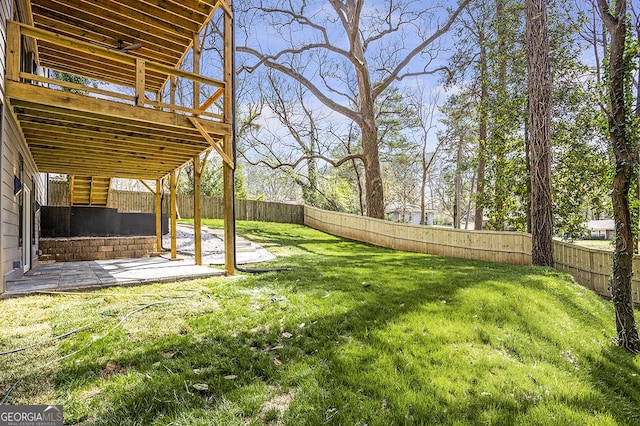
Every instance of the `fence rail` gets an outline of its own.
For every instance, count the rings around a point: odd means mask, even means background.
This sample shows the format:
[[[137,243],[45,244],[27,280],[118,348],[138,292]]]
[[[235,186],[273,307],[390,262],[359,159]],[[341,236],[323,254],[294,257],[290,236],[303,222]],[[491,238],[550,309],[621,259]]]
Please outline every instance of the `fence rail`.
[[[252,200],[236,200],[236,219],[241,220],[252,220],[302,224],[334,235],[393,249],[429,254],[513,264],[531,265],[531,235],[523,233],[484,231],[469,231],[429,226],[408,225],[343,213],[326,211],[306,206],[264,202]],[[610,297],[609,284],[611,278],[612,252],[587,248],[573,244],[553,241],[555,269],[571,274],[576,282],[606,297]],[[154,197],[151,193],[124,191],[111,191],[109,206],[123,212],[154,212]],[[69,205],[68,186],[67,182],[50,182],[50,205]],[[222,218],[222,199],[215,197],[202,197],[202,213],[204,218]],[[193,217],[193,196],[178,194],[177,201],[179,213],[183,218]],[[632,295],[635,303],[640,303],[640,256],[634,256]],[[165,196],[165,212],[169,202]]]
[[[305,206],[305,225],[335,235],[393,249],[461,258],[525,265],[531,265],[531,235],[526,233],[458,230],[448,228],[401,224],[359,216],[321,210],[311,207]],[[553,241],[555,268],[573,276],[576,282],[606,297],[611,297],[609,282],[611,278],[612,252],[603,250],[591,249],[573,244]],[[632,296],[635,303],[640,303],[640,256],[634,256],[634,269],[632,285]]]
[[[299,224],[304,224],[304,208],[300,205],[259,201],[255,200],[236,199],[236,219]],[[124,191],[110,190],[108,207],[114,208],[121,212],[136,212],[153,213],[155,209],[155,197],[151,192]],[[67,182],[50,181],[49,186],[49,205],[56,206],[69,206],[69,188]],[[223,218],[223,201],[221,197],[211,197],[201,196],[201,210],[203,218],[219,219]],[[193,195],[177,194],[177,205],[178,213],[181,218],[192,218],[194,209]],[[165,195],[163,203],[163,211],[168,212],[169,197]]]

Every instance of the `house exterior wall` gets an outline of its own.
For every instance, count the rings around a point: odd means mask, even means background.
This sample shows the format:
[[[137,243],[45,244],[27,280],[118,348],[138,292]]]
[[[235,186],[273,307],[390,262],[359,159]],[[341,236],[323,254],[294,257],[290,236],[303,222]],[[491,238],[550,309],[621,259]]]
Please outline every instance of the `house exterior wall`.
[[[31,203],[35,201],[44,206],[46,200],[46,180],[45,175],[38,173],[30,154],[14,120],[7,107],[2,105],[2,184],[0,192],[1,215],[1,262],[2,290],[7,279],[19,278],[22,274],[22,252],[19,242],[19,229],[20,225],[19,206],[24,193],[14,194],[14,176],[20,176],[20,159],[22,158],[23,169],[22,178],[23,185],[30,189],[31,196],[29,200],[22,201]],[[32,239],[23,243],[31,245],[31,258],[32,267],[38,256],[38,242],[40,231],[39,212],[32,208],[33,213],[32,228]]]
[[[4,100],[4,81],[6,66],[5,68],[6,60],[6,21],[13,18],[14,4],[13,0],[0,0],[0,89],[2,92]]]
[[[6,38],[6,21],[13,17],[14,3],[10,0],[0,0],[0,115],[0,178],[0,293],[4,292],[5,282],[9,279],[19,278],[23,274],[22,263],[22,251],[19,241],[20,224],[19,207],[24,193],[14,194],[14,176],[20,176],[20,164],[22,158],[22,184],[30,189],[31,197],[26,202],[32,203],[36,201],[42,205],[46,203],[46,175],[38,173],[37,169],[15,120],[7,106],[4,94]],[[32,239],[23,243],[30,245],[32,267],[37,262],[38,254],[38,243],[40,227],[39,213],[32,207],[33,216],[32,221]]]

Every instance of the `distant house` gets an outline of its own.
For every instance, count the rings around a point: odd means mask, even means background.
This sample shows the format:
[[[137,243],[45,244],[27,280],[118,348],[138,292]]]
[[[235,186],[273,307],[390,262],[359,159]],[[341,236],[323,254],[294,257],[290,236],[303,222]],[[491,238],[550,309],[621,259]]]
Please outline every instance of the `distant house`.
[[[420,224],[421,220],[421,206],[411,204],[403,205],[399,203],[391,203],[386,210],[386,215],[389,221],[412,224]],[[426,209],[425,212],[426,217],[425,224],[428,225],[433,225],[434,223],[435,210],[431,209]]]
[[[587,227],[589,230],[592,238],[610,240],[614,238],[615,232],[615,225],[614,220],[610,219],[604,220],[592,220],[587,223]]]

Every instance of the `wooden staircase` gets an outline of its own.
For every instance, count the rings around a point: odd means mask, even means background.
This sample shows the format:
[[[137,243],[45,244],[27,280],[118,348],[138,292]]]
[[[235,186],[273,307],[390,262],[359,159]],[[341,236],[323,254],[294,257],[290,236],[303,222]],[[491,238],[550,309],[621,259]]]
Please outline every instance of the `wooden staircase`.
[[[108,204],[111,178],[87,176],[71,176],[70,189],[71,206],[85,206],[106,207]]]

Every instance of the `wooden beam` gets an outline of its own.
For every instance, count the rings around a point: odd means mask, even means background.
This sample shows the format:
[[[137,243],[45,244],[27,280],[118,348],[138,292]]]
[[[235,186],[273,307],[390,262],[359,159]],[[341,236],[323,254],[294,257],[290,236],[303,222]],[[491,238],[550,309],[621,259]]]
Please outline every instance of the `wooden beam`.
[[[156,140],[176,145],[172,148],[179,150],[180,146],[191,149],[195,146],[203,146],[203,149],[210,147],[206,140],[194,142],[200,135],[199,131],[192,126],[186,129],[165,126],[156,122],[129,121],[123,118],[103,116],[87,112],[63,109],[41,104],[35,104],[13,99],[11,103],[15,106],[12,110],[17,117],[31,125],[43,125],[58,126],[79,131],[98,132],[95,136],[99,139],[105,139],[99,135],[104,132],[120,136],[117,140],[125,140],[138,141],[152,146],[157,144]]]
[[[201,173],[200,158],[198,154],[193,159],[194,187],[194,241],[195,265],[202,265],[202,240],[201,217]]]
[[[144,106],[145,102],[145,60],[138,58],[136,60],[136,68],[135,91],[136,95],[135,96],[136,100],[135,101],[136,106]]]
[[[140,122],[149,127],[156,125],[182,129],[193,130],[193,125],[189,118],[183,115],[147,108],[142,108],[123,104],[119,102],[93,98],[73,93],[57,91],[52,89],[11,81],[5,81],[5,95],[11,99],[58,108],[120,119],[127,121]],[[220,135],[230,132],[230,124],[201,119],[200,123],[207,132]]]
[[[225,18],[233,19],[233,14],[232,10],[230,6],[230,0],[228,4],[225,0],[218,0],[217,2],[220,7],[225,11]]]
[[[66,21],[49,16],[48,11],[41,11],[34,15],[39,28],[76,39],[81,39],[90,43],[106,46],[118,46],[118,39],[122,39],[122,34],[118,35],[113,27],[100,27],[84,22],[82,26],[78,25],[81,21],[68,16],[65,17]],[[144,46],[137,50],[136,55],[161,63],[172,65],[176,63],[181,54],[181,49],[175,50],[171,50],[167,47],[153,42],[151,38],[145,38]]]
[[[205,111],[219,99],[224,93],[224,89],[220,88],[211,96],[201,105],[200,104],[199,110],[204,112]]]
[[[52,85],[56,85],[65,88],[88,92],[111,97],[135,102],[136,98],[133,96],[117,92],[110,91],[83,85],[50,78],[29,73],[21,72],[20,74],[20,78],[44,83]]]
[[[20,28],[19,24],[14,21],[7,21],[7,42],[6,50],[7,48],[6,59],[6,77],[8,80],[19,81],[21,61],[21,43]]]
[[[159,102],[147,100],[146,104],[153,107],[160,109],[166,109],[172,111],[177,111],[186,112],[194,116],[201,116],[215,119],[222,120],[222,114],[211,113],[198,109],[194,109],[189,107],[185,107],[178,105]]]
[[[126,8],[113,1],[104,2],[76,0],[48,0],[44,1],[34,0],[35,3],[42,3],[51,10],[59,13],[64,12],[90,23],[104,23],[109,26],[121,26],[131,29],[126,33],[131,35],[141,33],[145,35],[153,36],[167,40],[180,40],[184,43],[188,42],[188,31],[180,28],[170,22],[163,21],[157,17],[145,15],[134,8]],[[160,28],[157,24],[164,24]]]
[[[209,143],[218,153],[226,164],[233,169],[235,168],[233,158],[228,155],[223,146],[218,142],[214,141],[204,128],[202,126],[198,119],[193,117],[189,117],[189,119],[193,125]]]
[[[226,161],[223,162],[223,204],[225,259],[225,269],[227,275],[234,275],[236,259],[235,256],[235,225],[234,202],[234,179],[235,157],[233,142],[233,127],[231,127],[231,131],[223,136],[223,146],[225,158],[232,159],[230,163]],[[231,125],[233,120],[233,109],[234,95],[232,90],[234,74],[233,31],[233,16],[229,13],[224,13],[223,48],[223,69],[224,79],[226,86],[230,90],[225,90],[224,95],[224,104],[223,108],[224,122]]]
[[[192,48],[193,50],[193,64],[192,69],[194,73],[199,74],[200,72],[200,57],[201,53],[200,42],[200,38],[198,33],[194,31],[193,36]],[[193,81],[193,109],[198,111],[200,104],[200,83],[196,81]]]
[[[74,193],[74,184],[75,176],[73,175],[70,176],[69,185],[69,206],[71,206],[73,205]]]
[[[156,252],[162,252],[162,202],[162,179],[156,180],[155,202],[156,224]]]
[[[21,33],[26,36],[31,37],[76,50],[83,53],[104,58],[131,65],[135,65],[136,58],[128,54],[81,41],[58,34],[25,25],[21,23],[15,23],[21,27]],[[216,87],[225,87],[225,82],[219,80],[181,70],[162,64],[151,61],[147,61],[146,66],[147,70],[200,82],[200,83]]]
[[[144,180],[140,179],[139,178],[139,182],[149,190],[149,192],[155,195],[156,195],[156,191],[151,188],[149,184],[147,184]]]
[[[169,93],[170,101],[169,101],[172,106],[176,106],[176,94],[177,84],[176,77],[171,75],[170,80],[170,84]]]
[[[177,213],[176,190],[176,170],[172,170],[170,174],[170,222],[171,244],[171,258],[176,260],[177,256]]]
[[[111,193],[110,186],[111,188],[112,179],[110,178],[109,177],[108,182],[107,191],[106,204],[105,204],[108,208],[111,197]]]

